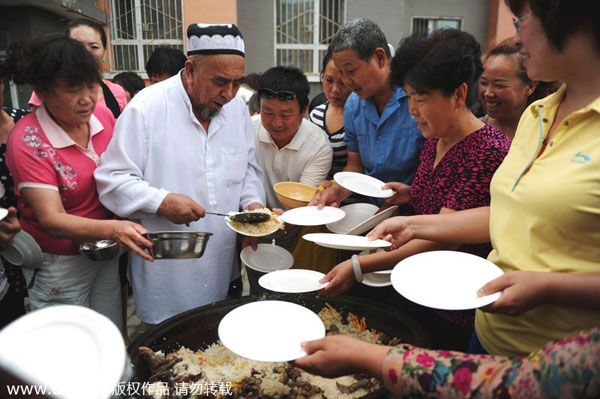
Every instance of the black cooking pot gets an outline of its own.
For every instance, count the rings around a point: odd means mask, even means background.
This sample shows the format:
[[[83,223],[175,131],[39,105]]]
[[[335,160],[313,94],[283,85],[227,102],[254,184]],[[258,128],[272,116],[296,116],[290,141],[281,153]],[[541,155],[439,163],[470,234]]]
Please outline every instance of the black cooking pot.
[[[325,297],[312,294],[277,294],[263,295],[259,297],[249,296],[215,303],[194,309],[166,320],[138,337],[129,345],[128,350],[134,371],[133,381],[144,383],[150,376],[148,365],[138,354],[138,347],[143,346],[150,347],[153,351],[161,350],[166,353],[177,350],[181,346],[185,346],[193,351],[204,348],[218,340],[218,326],[221,319],[232,310],[242,305],[259,300],[281,300],[299,304],[317,313],[324,307],[326,302],[331,305],[345,318],[349,312],[361,317],[365,317],[367,322],[367,328],[383,332],[390,337],[398,337],[404,342],[420,346],[429,346],[429,339],[423,330],[408,316],[401,310],[368,299],[345,296],[334,298]],[[386,398],[385,391],[381,389],[362,398]]]

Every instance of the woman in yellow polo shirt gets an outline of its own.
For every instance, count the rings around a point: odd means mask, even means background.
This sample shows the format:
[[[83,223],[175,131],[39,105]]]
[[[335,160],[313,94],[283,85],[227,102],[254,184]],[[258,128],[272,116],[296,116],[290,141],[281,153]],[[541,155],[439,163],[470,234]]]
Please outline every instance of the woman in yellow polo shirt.
[[[506,0],[515,15],[516,37],[528,76],[535,80],[565,82],[557,92],[529,106],[521,118],[510,151],[491,182],[491,206],[447,215],[421,216],[390,219],[377,227],[369,236],[376,238],[387,238],[400,245],[408,238],[435,239],[465,242],[491,241],[493,249],[488,258],[504,270],[506,274],[481,288],[481,296],[502,290],[502,294],[496,302],[477,312],[475,325],[477,336],[484,349],[493,354],[522,355],[540,348],[547,342],[574,334],[600,324],[600,2],[593,0]]]

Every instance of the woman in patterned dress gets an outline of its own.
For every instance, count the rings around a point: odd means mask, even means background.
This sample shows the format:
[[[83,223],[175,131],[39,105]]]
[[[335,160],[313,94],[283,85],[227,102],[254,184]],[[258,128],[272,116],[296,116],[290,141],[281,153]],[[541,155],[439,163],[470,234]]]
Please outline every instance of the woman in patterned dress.
[[[574,336],[565,338],[547,344],[542,348],[525,356],[513,357],[486,355],[476,355],[440,350],[430,350],[405,344],[394,347],[372,344],[342,335],[329,336],[319,340],[303,343],[303,348],[309,355],[295,361],[294,365],[316,374],[328,377],[364,373],[381,379],[391,398],[484,398],[507,399],[572,398],[600,398],[600,326]]]

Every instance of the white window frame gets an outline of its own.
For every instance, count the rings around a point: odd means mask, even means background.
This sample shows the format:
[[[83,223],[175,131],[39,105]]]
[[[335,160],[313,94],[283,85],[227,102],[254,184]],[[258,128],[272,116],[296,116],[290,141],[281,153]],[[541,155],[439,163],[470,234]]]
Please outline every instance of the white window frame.
[[[415,33],[414,29],[415,25],[415,20],[418,19],[425,19],[429,21],[447,20],[458,21],[459,23],[459,30],[463,30],[463,25],[464,19],[463,17],[449,16],[414,16],[412,17],[411,18],[411,31],[410,29],[411,34]]]
[[[313,54],[312,61],[312,66],[313,72],[304,72],[310,83],[320,82],[321,57],[319,56],[321,51],[327,51],[328,45],[319,44],[320,30],[320,10],[321,0],[314,0],[313,19],[313,42],[309,44],[281,44],[277,43],[277,15],[278,11],[277,6],[277,0],[273,0],[273,5],[274,11],[273,15],[274,33],[274,42],[273,65],[277,65],[277,50],[312,50]],[[347,19],[347,0],[336,0],[343,4],[343,13],[342,20],[339,25],[343,25]]]
[[[135,34],[135,39],[118,39],[116,33],[117,26],[114,26],[115,22],[111,23],[111,46],[115,68],[117,63],[116,56],[113,46],[124,45],[132,45],[136,47],[136,53],[139,69],[132,72],[138,72],[143,78],[147,79],[144,60],[144,45],[157,45],[180,46],[185,46],[186,33],[184,23],[185,18],[184,1],[180,0],[181,2],[182,39],[142,39],[143,35],[143,27],[141,11],[142,4],[142,0],[134,0]],[[111,0],[111,21],[117,21],[116,8],[113,1]],[[124,70],[113,69],[108,75],[114,75]]]

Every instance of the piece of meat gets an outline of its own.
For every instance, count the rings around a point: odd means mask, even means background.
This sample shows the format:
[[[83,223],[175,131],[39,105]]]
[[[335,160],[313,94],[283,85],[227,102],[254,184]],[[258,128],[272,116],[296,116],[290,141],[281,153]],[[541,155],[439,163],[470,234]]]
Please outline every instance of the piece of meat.
[[[150,369],[153,370],[158,369],[165,361],[165,357],[161,354],[157,354],[150,348],[142,346],[138,348],[138,352],[143,359],[148,362]]]
[[[157,369],[152,371],[155,373],[149,377],[148,382],[151,383],[159,381],[168,381],[171,376],[173,375],[173,371],[172,366],[178,362],[182,361],[182,358],[175,357],[165,362]]]

